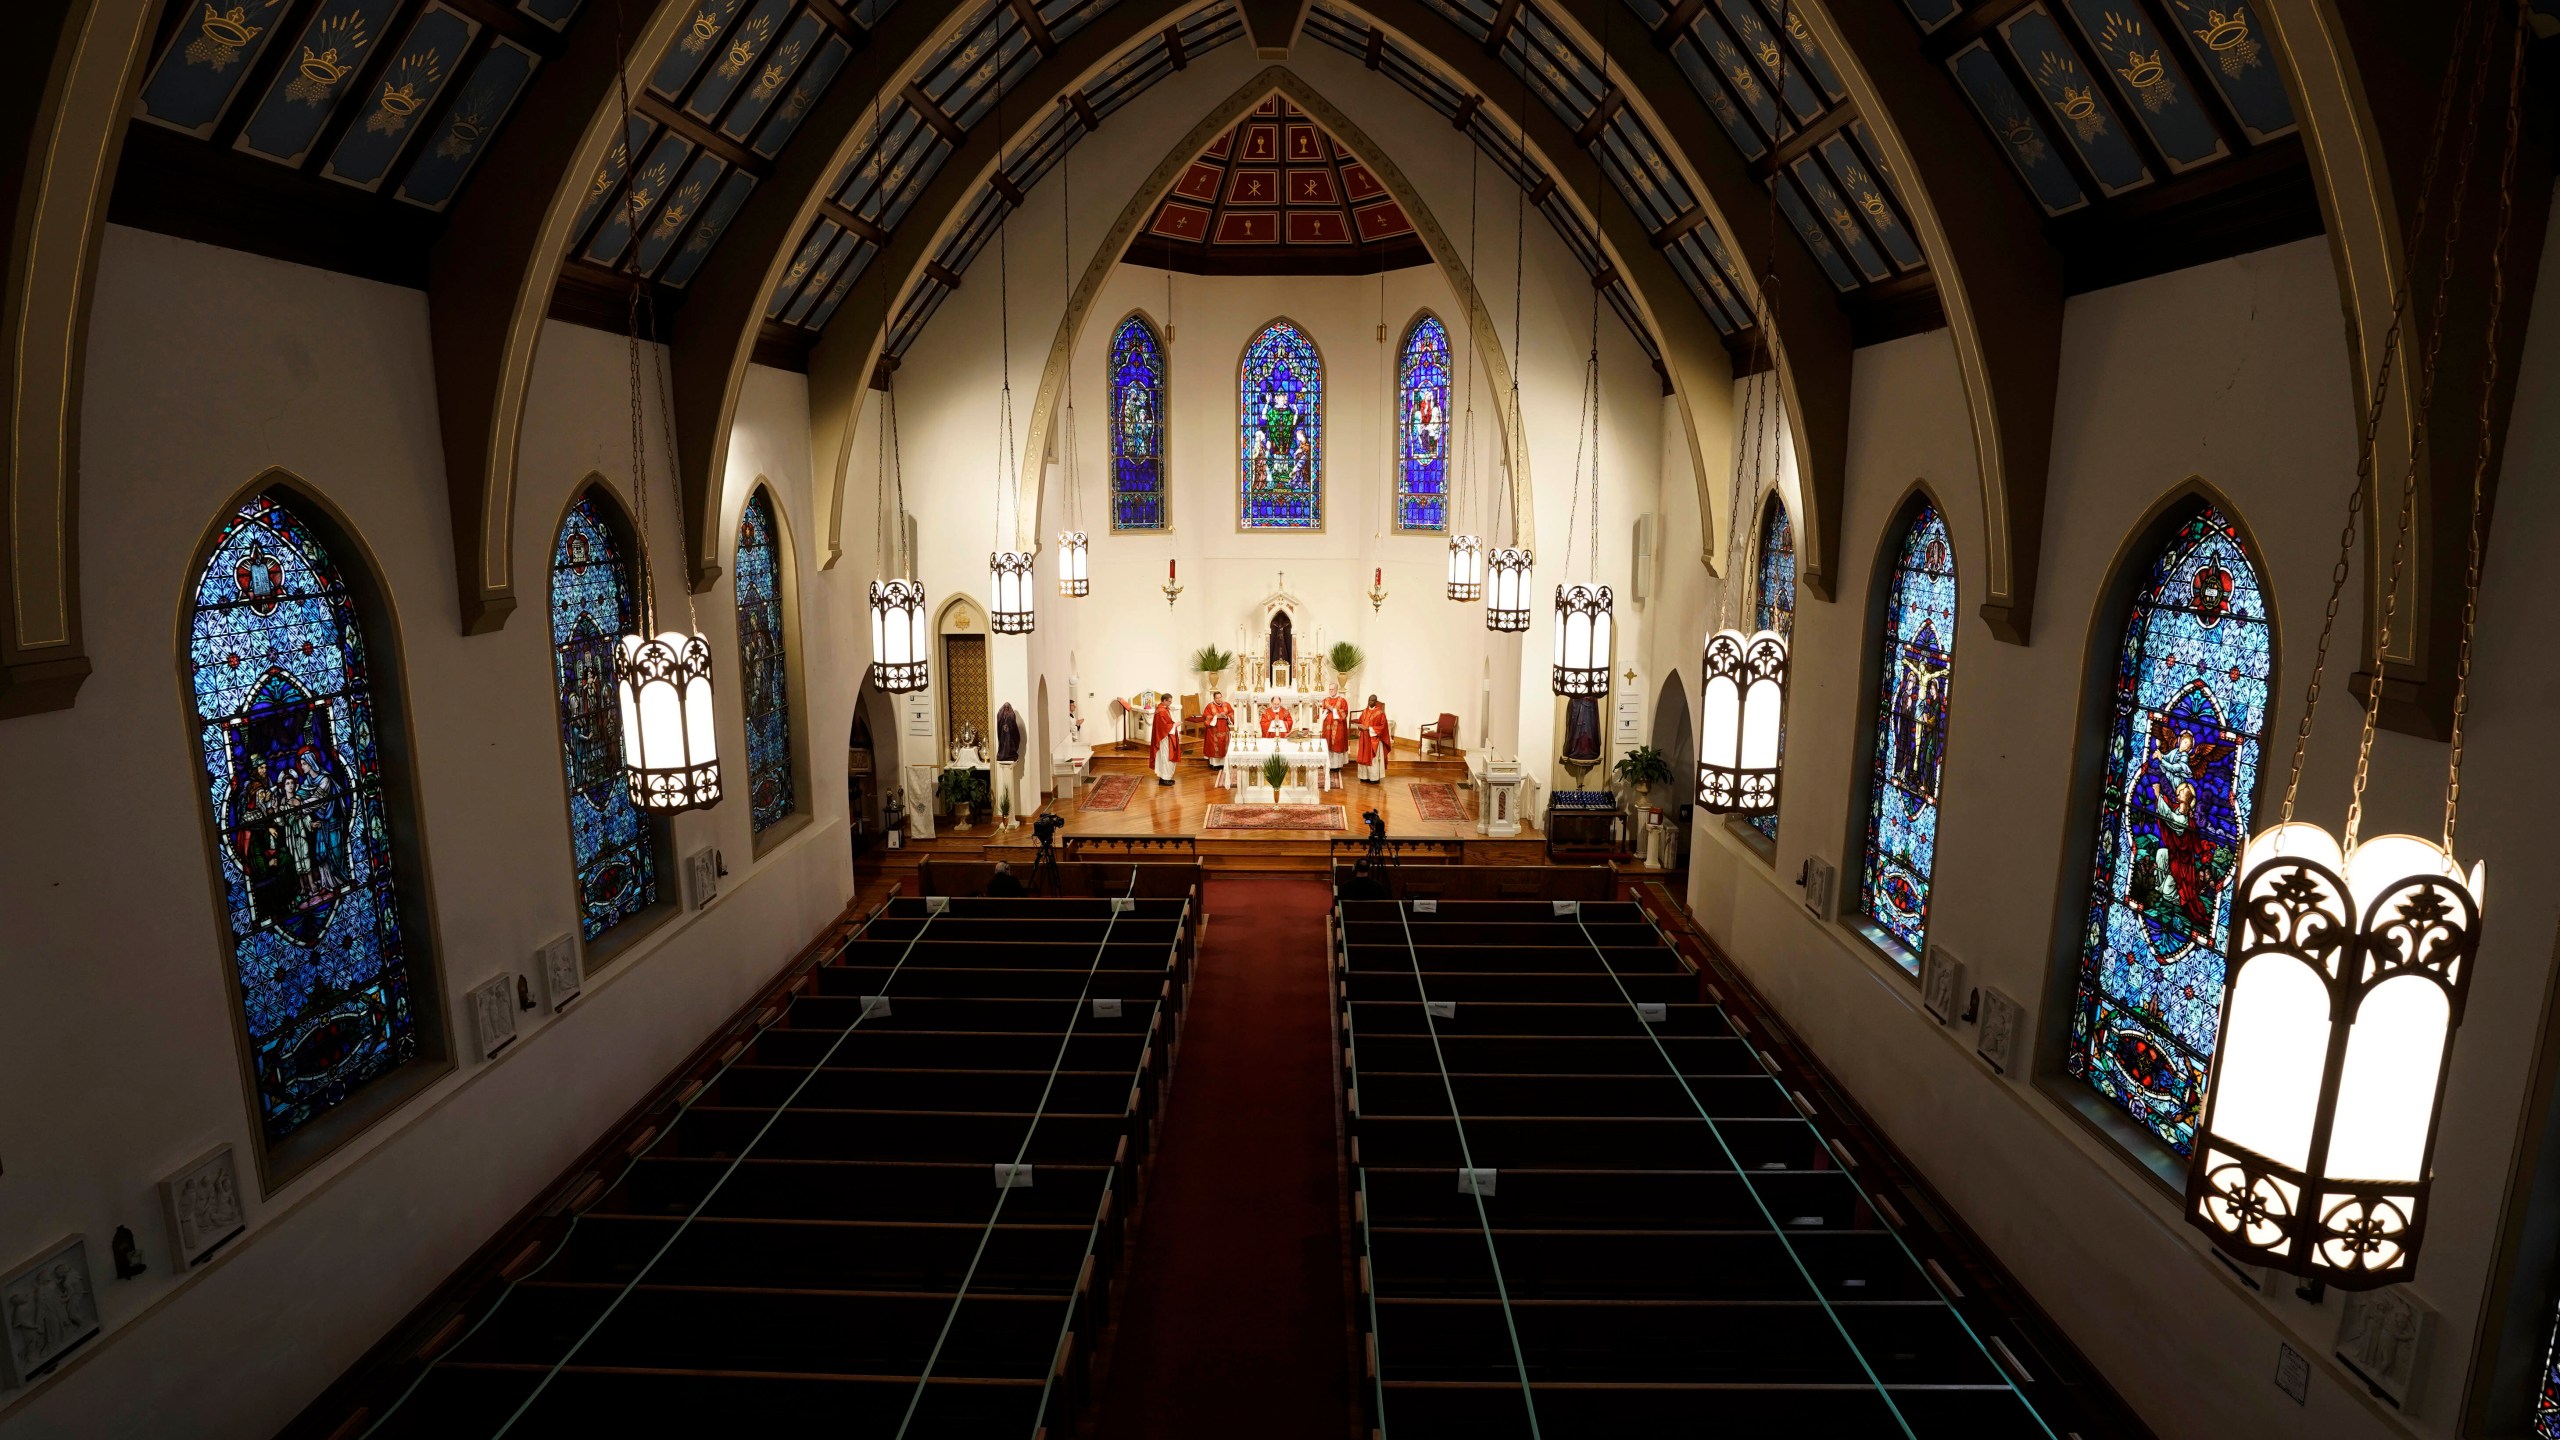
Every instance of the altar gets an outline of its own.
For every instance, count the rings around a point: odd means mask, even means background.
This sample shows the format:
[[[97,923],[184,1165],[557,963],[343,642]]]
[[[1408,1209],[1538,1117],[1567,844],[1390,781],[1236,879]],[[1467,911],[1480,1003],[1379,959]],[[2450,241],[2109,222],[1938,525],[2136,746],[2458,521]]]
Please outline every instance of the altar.
[[[1275,754],[1291,767],[1288,787],[1320,791],[1331,787],[1333,781],[1327,744],[1320,735],[1302,740],[1245,735],[1231,741],[1222,765],[1219,783],[1231,789],[1260,782],[1259,770]]]

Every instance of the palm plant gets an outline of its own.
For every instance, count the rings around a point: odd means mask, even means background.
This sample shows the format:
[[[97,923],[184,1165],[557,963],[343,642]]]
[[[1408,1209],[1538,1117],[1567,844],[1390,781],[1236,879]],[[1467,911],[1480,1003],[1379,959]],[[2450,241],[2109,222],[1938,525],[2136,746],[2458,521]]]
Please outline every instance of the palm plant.
[[[1335,673],[1346,677],[1360,668],[1365,661],[1365,655],[1357,645],[1347,641],[1338,641],[1329,648],[1328,659]]]

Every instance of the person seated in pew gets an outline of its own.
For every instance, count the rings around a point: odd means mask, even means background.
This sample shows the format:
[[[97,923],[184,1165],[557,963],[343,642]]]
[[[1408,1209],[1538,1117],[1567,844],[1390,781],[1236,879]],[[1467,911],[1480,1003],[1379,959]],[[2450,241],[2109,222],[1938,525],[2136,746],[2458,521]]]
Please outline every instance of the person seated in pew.
[[[1015,898],[1025,896],[1027,892],[1021,881],[1017,878],[1008,862],[998,861],[983,893],[991,897]]]

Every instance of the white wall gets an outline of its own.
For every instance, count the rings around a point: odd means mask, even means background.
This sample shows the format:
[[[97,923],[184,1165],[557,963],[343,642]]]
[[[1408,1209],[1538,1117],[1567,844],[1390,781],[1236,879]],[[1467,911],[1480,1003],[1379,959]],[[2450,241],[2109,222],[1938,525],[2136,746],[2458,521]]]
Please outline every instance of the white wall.
[[[1084,526],[1092,536],[1092,595],[1078,602],[1056,597],[1053,539],[1044,539],[1039,628],[1030,638],[994,641],[995,697],[1028,713],[1038,677],[1051,680],[1052,732],[1063,744],[1068,675],[1078,678],[1088,741],[1112,737],[1109,699],[1147,689],[1193,690],[1190,652],[1212,640],[1228,648],[1282,573],[1327,637],[1357,642],[1369,658],[1355,688],[1380,694],[1401,736],[1449,710],[1471,742],[1480,732],[1486,667],[1494,673],[1493,744],[1548,776],[1562,711],[1548,691],[1551,620],[1543,599],[1568,572],[1577,583],[1593,576],[1589,481],[1574,511],[1575,454],[1591,289],[1550,225],[1529,215],[1521,374],[1538,564],[1534,629],[1519,639],[1487,635],[1479,608],[1445,600],[1445,537],[1394,534],[1389,517],[1393,358],[1408,321],[1425,306],[1441,316],[1463,351],[1465,310],[1436,266],[1410,268],[1380,277],[1175,277],[1169,355],[1169,531],[1112,535],[1107,506],[1109,333],[1134,309],[1165,322],[1165,271],[1121,264],[1091,308],[1073,349]],[[986,553],[1012,529],[1013,501],[996,486],[1002,365],[996,250],[991,243],[911,348],[897,377],[908,509],[918,518],[918,570],[936,607],[950,593],[986,594]],[[1236,371],[1243,345],[1267,321],[1284,314],[1308,328],[1327,362],[1326,525],[1320,534],[1237,530]],[[1603,308],[1602,469],[1597,576],[1618,588],[1623,669],[1637,637],[1627,589],[1634,518],[1653,505],[1663,468],[1660,380],[1620,321]],[[1231,46],[1159,84],[1113,119],[1103,139],[1073,152],[1077,245],[1094,246],[1168,145],[1261,66],[1245,46]],[[1299,46],[1290,63],[1388,153],[1451,234],[1465,236],[1467,148],[1445,140],[1447,124],[1395,85],[1318,45]],[[1039,371],[1063,309],[1058,170],[1050,172],[1011,221],[1008,293],[1018,455]],[[1490,162],[1480,166],[1477,278],[1492,328],[1513,352],[1509,188]],[[876,451],[861,445],[847,487],[847,553],[874,564]],[[1500,412],[1479,373],[1476,428],[1485,452],[1462,510],[1492,529]],[[1067,527],[1070,511],[1062,464],[1043,498],[1042,535]],[[1172,608],[1161,594],[1168,560],[1178,561],[1183,594]],[[1373,570],[1383,568],[1390,598],[1379,612],[1366,599]],[[1452,407],[1466,404],[1462,368]]]
[[[724,682],[720,735],[732,782],[724,805],[676,821],[677,850],[717,844],[732,873],[711,909],[669,920],[605,968],[563,1015],[524,1014],[530,1032],[493,1063],[478,1059],[461,999],[493,974],[529,969],[536,946],[577,926],[548,642],[547,571],[555,524],[590,470],[629,486],[621,341],[553,324],[539,354],[519,471],[514,555],[520,608],[499,634],[461,638],[423,294],[135,231],[110,229],[99,279],[84,422],[84,600],[96,670],[75,709],[0,726],[9,817],[0,834],[0,1051],[20,1078],[0,1141],[0,1263],[13,1264],[70,1231],[86,1234],[107,1332],[44,1386],[0,1397],[0,1419],[14,1436],[269,1436],[568,1164],[839,911],[849,896],[842,739],[849,727],[845,577],[820,574],[810,550],[806,400],[801,377],[755,371],[742,400],[724,511],[727,526],[759,473],[774,482],[799,565],[812,820],[757,861],[749,844],[733,613],[726,581],[698,603]],[[457,1063],[453,1073],[272,1194],[258,1195],[242,1090],[179,654],[193,554],[226,500],[271,466],[293,471],[344,513],[376,558],[396,613],[417,757],[416,787],[439,946],[412,961],[438,976]],[[202,1271],[174,1274],[155,1182],[219,1142],[234,1146],[247,1184],[251,1230]],[[681,614],[679,552],[662,471],[654,509],[660,596]],[[153,1267],[132,1282],[108,1279],[108,1236],[131,1225]]]
[[[1984,524],[1953,356],[1943,331],[1858,352],[1837,604],[1798,596],[1779,854],[1763,863],[1716,817],[1698,818],[1690,899],[1747,976],[2162,1436],[2451,1435],[2542,1011],[2555,909],[2547,852],[2530,827],[2558,789],[2534,742],[2551,702],[2536,635],[2560,594],[2535,553],[2554,531],[2551,489],[2531,482],[2555,447],[2548,427],[2520,426],[2490,552],[2468,746],[2463,858],[2486,858],[2495,901],[2449,1083],[2428,1247],[2412,1293],[2439,1314],[2422,1397],[2411,1415],[2387,1411],[2329,1360],[2341,1306],[2247,1293],[2208,1253],[2167,1187],[2081,1117],[2083,1088],[2058,1074],[2072,968],[2077,954],[2055,931],[2085,900],[2087,872],[2065,843],[2081,690],[2100,593],[2141,516],[2191,474],[2227,494],[2264,551],[2281,649],[2261,818],[2281,788],[2355,459],[2332,262],[2315,239],[2072,299],[2066,324],[2033,644],[1999,644],[1977,618]],[[1970,965],[1969,984],[1994,986],[2030,1008],[2037,1065],[2003,1080],[1973,1057],[1973,1027],[1941,1028],[1918,1006],[1915,984],[1841,926],[1813,921],[1792,882],[1808,853],[1839,863],[1843,903],[1854,905],[1859,829],[1851,764],[1869,700],[1862,658],[1874,560],[1893,512],[1916,479],[1945,506],[1959,565],[1959,622],[1930,938]],[[2353,752],[2358,581],[2350,584],[2300,804],[2304,818],[2342,824]],[[2365,832],[2437,833],[2445,749],[2387,733],[2377,747]],[[2313,1359],[2311,1400],[2299,1408],[2271,1383],[2280,1341]],[[2544,319],[2521,396],[2549,382],[2555,328]],[[2096,664],[2113,665],[2113,637],[2101,637]]]

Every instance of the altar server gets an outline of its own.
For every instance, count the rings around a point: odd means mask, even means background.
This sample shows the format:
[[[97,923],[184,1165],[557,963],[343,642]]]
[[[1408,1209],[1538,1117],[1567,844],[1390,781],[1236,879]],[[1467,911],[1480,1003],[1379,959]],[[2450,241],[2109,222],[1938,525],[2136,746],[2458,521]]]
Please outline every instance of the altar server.
[[[1213,769],[1222,765],[1230,745],[1234,728],[1235,714],[1233,706],[1226,702],[1221,691],[1213,691],[1211,702],[1201,711],[1204,759]]]
[[[1366,783],[1383,783],[1392,742],[1388,717],[1378,697],[1372,694],[1357,720],[1359,733],[1355,757],[1359,776]]]
[[[1260,716],[1260,733],[1267,738],[1286,738],[1294,727],[1294,720],[1289,709],[1276,700],[1266,701]]]
[[[1174,785],[1180,751],[1179,726],[1175,718],[1170,695],[1159,696],[1152,720],[1150,745],[1154,772],[1162,786]]]
[[[1332,687],[1322,703],[1322,731],[1329,753],[1329,768],[1334,771],[1344,768],[1349,759],[1352,729],[1349,704],[1338,684]]]

